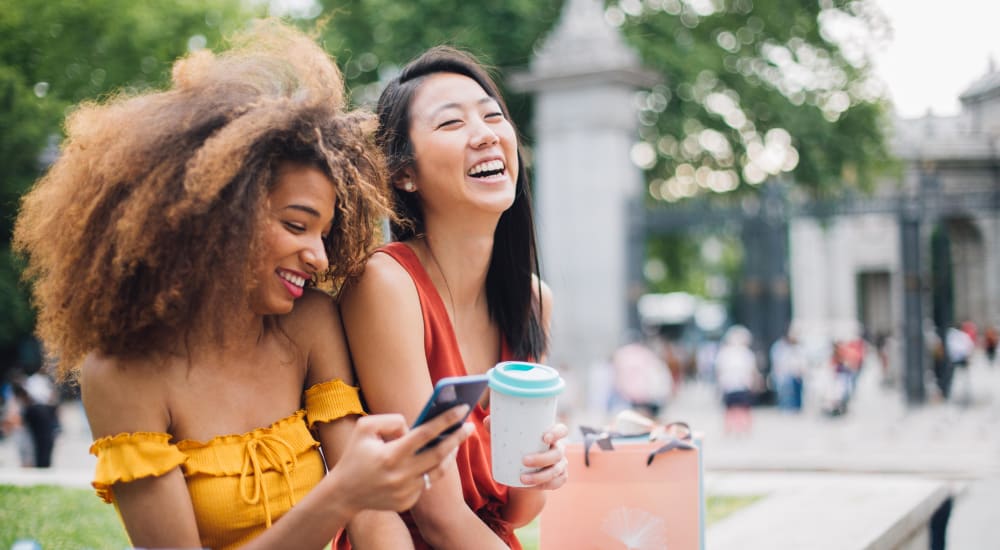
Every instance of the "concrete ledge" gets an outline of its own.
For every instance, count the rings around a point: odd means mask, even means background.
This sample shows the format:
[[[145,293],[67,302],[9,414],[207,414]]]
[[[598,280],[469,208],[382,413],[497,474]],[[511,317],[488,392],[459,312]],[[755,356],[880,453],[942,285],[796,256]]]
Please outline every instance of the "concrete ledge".
[[[927,549],[929,545],[929,522],[932,515],[944,501],[955,493],[957,488],[946,482],[912,477],[875,475],[741,473],[708,475],[704,481],[707,495],[764,495],[763,499],[708,528],[706,539],[708,550],[743,549],[747,548],[833,550]]]

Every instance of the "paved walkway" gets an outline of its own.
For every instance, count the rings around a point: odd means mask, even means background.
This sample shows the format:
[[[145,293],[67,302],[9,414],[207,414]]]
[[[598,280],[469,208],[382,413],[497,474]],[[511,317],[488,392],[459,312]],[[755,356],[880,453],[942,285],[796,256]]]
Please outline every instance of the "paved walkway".
[[[768,407],[753,410],[753,429],[749,435],[733,436],[722,433],[722,410],[711,387],[695,384],[684,386],[662,416],[671,420],[685,420],[705,434],[706,490],[711,493],[718,491],[760,493],[761,472],[791,477],[793,473],[900,474],[948,481],[959,493],[948,528],[948,548],[959,550],[992,547],[1000,538],[1000,515],[995,504],[1000,501],[1000,387],[1000,366],[989,368],[981,358],[969,368],[973,385],[973,403],[964,407],[949,403],[931,403],[915,409],[907,409],[898,388],[881,388],[875,368],[865,371],[859,380],[858,389],[847,416],[828,418],[818,412],[815,400],[809,400],[802,415],[786,415]],[[88,488],[96,460],[87,453],[91,438],[79,402],[68,402],[61,407],[63,431],[57,442],[51,471],[19,469],[16,450],[11,437],[0,441],[0,484],[26,484],[49,483]]]
[[[877,369],[864,370],[847,416],[832,418],[822,415],[816,399],[809,399],[803,414],[787,415],[768,407],[753,410],[753,429],[749,435],[734,436],[723,434],[722,411],[712,387],[696,385],[685,387],[663,415],[667,420],[684,419],[705,433],[706,492],[713,493],[715,484],[725,483],[730,492],[745,484],[747,492],[760,491],[759,478],[741,473],[835,472],[839,474],[877,474],[889,479],[895,474],[947,481],[957,494],[948,529],[948,548],[957,550],[991,548],[1000,540],[1000,516],[996,506],[1000,496],[1000,365],[990,368],[981,356],[971,365],[972,399],[968,406],[939,402],[908,409],[898,388],[882,388]]]

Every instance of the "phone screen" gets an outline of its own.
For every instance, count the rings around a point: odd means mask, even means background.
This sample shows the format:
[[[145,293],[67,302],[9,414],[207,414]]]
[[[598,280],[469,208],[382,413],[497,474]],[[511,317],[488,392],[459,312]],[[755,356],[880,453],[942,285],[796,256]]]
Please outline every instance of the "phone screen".
[[[412,427],[419,426],[455,406],[466,403],[470,408],[462,420],[453,424],[439,434],[417,452],[420,452],[436,445],[444,438],[459,428],[477,404],[488,384],[488,378],[484,375],[470,375],[466,376],[442,378],[436,383],[434,391]]]

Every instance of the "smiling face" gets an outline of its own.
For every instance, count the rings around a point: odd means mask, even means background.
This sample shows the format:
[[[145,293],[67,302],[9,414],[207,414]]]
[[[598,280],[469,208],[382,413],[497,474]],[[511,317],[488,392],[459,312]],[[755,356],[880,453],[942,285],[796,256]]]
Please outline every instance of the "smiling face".
[[[414,95],[410,109],[410,135],[414,156],[414,165],[405,172],[419,191],[425,211],[456,211],[455,207],[467,206],[499,215],[513,204],[518,169],[516,132],[497,102],[472,78],[452,73],[436,73],[426,77]],[[394,184],[400,188],[405,180],[398,180]]]
[[[328,267],[324,241],[332,226],[336,199],[333,185],[324,173],[311,166],[288,163],[278,169],[278,182],[269,194],[263,231],[262,246],[255,273],[257,283],[251,294],[251,307],[255,313],[263,315],[288,313],[293,309],[294,300],[302,295],[305,282]]]

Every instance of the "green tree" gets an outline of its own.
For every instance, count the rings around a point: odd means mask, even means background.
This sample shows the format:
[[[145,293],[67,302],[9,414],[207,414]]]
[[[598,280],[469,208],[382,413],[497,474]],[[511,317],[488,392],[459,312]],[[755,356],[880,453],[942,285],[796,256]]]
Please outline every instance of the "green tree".
[[[351,2],[340,0],[320,0],[327,23],[322,33],[325,47],[336,56],[344,72],[356,103],[373,105],[381,89],[380,82],[390,79],[400,67],[429,47],[446,44],[466,49],[497,70],[498,84],[504,88],[504,75],[527,66],[534,48],[551,28],[559,15],[563,0],[508,0],[501,2],[456,2],[444,0],[415,0],[404,2],[393,0],[358,0]],[[531,131],[531,98],[505,90],[504,94],[522,133]]]
[[[720,193],[751,187],[786,172],[798,186],[814,195],[837,194],[846,187],[869,189],[880,171],[891,164],[884,135],[887,107],[878,81],[873,76],[868,52],[887,36],[889,26],[873,2],[866,0],[775,0],[763,3],[750,0],[703,1],[679,0],[621,0],[608,9],[609,18],[620,24],[647,64],[663,73],[667,83],[641,96],[642,160],[648,169],[652,197],[673,201],[713,191]]]
[[[672,201],[713,191],[723,195],[737,189],[749,191],[769,177],[789,172],[796,184],[816,195],[835,194],[845,187],[870,188],[879,170],[891,164],[883,133],[887,110],[880,86],[873,76],[868,52],[888,36],[888,24],[872,0],[607,0],[605,19],[620,27],[647,67],[664,75],[664,84],[639,95],[642,140],[634,156],[647,170],[653,198]],[[445,43],[467,48],[506,73],[526,69],[533,53],[557,20],[564,0],[513,0],[506,2],[454,2],[446,0],[355,0],[321,0],[323,17],[330,21],[323,32],[326,47],[339,58],[358,103],[373,103],[380,88],[379,81],[391,77],[398,67],[429,46]],[[508,94],[522,130],[530,130],[530,110],[524,97]]]
[[[61,125],[65,114],[79,101],[98,99],[119,90],[130,91],[161,85],[168,79],[170,62],[191,49],[216,45],[222,36],[254,14],[235,0],[173,0],[158,2],[134,2],[130,0],[20,0],[6,3],[0,13],[0,143],[0,312],[0,367],[33,326],[33,317],[24,288],[19,282],[20,266],[10,251],[10,237],[20,195],[41,175],[61,139]]]

